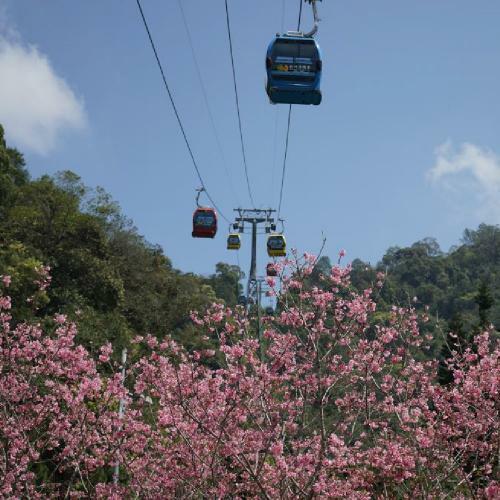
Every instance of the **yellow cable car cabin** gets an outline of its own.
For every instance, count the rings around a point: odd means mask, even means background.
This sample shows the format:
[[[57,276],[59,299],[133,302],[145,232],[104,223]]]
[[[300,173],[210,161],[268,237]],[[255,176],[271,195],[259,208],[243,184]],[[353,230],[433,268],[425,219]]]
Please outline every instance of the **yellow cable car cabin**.
[[[239,250],[241,246],[241,240],[239,234],[235,233],[232,233],[228,235],[227,242],[227,249],[230,250]]]
[[[267,249],[269,257],[281,257],[286,256],[286,240],[283,234],[276,233],[269,235],[267,242]]]

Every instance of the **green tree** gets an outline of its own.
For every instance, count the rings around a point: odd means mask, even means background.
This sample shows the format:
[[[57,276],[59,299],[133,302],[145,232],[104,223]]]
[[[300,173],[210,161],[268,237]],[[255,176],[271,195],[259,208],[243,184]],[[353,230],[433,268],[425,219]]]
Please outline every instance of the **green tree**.
[[[490,324],[489,315],[490,310],[494,304],[494,300],[488,285],[485,281],[482,281],[479,287],[478,291],[476,295],[475,300],[478,306],[479,324],[479,328],[483,330],[488,329]]]
[[[453,382],[453,374],[452,367],[448,366],[447,361],[451,359],[453,355],[453,350],[462,354],[469,344],[468,336],[465,330],[462,316],[458,313],[448,322],[448,331],[446,336],[446,340],[443,344],[439,361],[438,374],[439,381],[443,386]]]
[[[216,272],[209,277],[206,281],[213,289],[217,297],[223,300],[229,306],[233,307],[237,304],[238,296],[242,293],[243,288],[239,281],[245,276],[238,266],[220,262],[216,264]]]
[[[5,216],[5,210],[7,206],[13,203],[17,190],[17,188],[25,184],[29,181],[29,176],[25,166],[24,158],[18,151],[7,147],[4,137],[4,130],[0,123],[0,230]],[[0,242],[3,238],[3,232],[0,231]]]

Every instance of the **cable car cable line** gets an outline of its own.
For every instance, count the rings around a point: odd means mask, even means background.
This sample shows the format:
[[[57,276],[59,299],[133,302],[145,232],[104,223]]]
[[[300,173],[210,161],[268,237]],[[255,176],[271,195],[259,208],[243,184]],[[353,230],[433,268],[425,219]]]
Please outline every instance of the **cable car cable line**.
[[[249,180],[248,169],[244,140],[243,137],[239,98],[237,87],[236,75],[235,68],[233,52],[232,38],[231,33],[229,13],[228,6],[228,0],[225,0],[226,20],[229,43],[230,55],[232,70],[236,104],[239,128],[240,140],[247,186],[250,200],[253,207],[255,207],[255,203],[253,198]]]
[[[278,133],[279,111],[279,107],[276,107],[275,114],[274,140],[273,143],[273,155],[272,174],[271,189],[271,193],[275,192],[274,191],[275,185],[275,176],[277,157],[276,159],[277,153],[277,143]],[[282,0],[281,23],[281,32],[285,31],[284,30],[285,14],[286,0]]]
[[[275,184],[277,156],[277,141],[278,135],[279,113],[279,107],[276,107],[275,114],[274,134],[273,147],[273,158],[271,178],[271,193],[274,193]],[[286,4],[286,0],[282,0],[281,15],[281,32],[284,32],[285,14]]]
[[[277,155],[277,143],[278,133],[279,111],[278,106],[275,111],[274,137],[273,144],[273,158],[271,178],[271,193],[274,193],[276,172]]]
[[[290,103],[289,108],[287,124],[287,129],[285,143],[285,147],[283,163],[282,170],[282,175],[279,200],[277,215],[277,217],[279,220],[281,211],[283,197],[284,183],[286,171],[287,157],[288,153],[290,128],[291,122],[292,106]],[[302,0],[299,0],[299,13],[298,18],[297,31],[300,31],[301,22],[302,14]]]
[[[300,31],[301,20],[302,14],[302,6],[303,8],[302,0],[299,0],[299,11],[298,24],[297,31]]]
[[[181,132],[200,183],[213,206],[222,217],[228,222],[230,222],[228,219],[217,206],[207,189],[202,177],[192,149],[190,144],[174,100],[173,95],[168,84],[163,67],[160,60],[146,19],[141,5],[140,0],[136,0],[137,5],[145,28],[159,69],[163,80],[164,85],[168,95]]]
[[[230,188],[233,194],[234,198],[238,205],[242,205],[234,187],[233,180],[229,172],[227,162],[217,129],[215,123],[215,122],[209,102],[208,95],[203,80],[193,43],[191,34],[182,2],[182,0],[178,0],[179,7],[189,43],[198,78],[202,91],[206,107],[216,142],[223,165],[224,170],[229,181]]]
[[[283,158],[282,174],[280,192],[277,216],[278,220],[279,219],[281,211],[284,187],[284,183],[286,171],[287,159],[289,143],[289,137],[291,121],[292,105],[289,105],[288,119],[287,124],[287,130],[285,143],[284,160]]]

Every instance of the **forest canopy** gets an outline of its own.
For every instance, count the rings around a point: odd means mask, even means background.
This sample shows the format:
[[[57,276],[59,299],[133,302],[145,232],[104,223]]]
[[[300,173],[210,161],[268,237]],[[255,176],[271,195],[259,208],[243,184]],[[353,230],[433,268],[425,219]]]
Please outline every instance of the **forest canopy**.
[[[78,341],[91,348],[110,340],[116,347],[127,345],[133,335],[150,333],[160,338],[171,335],[189,348],[194,346],[190,311],[204,309],[215,300],[234,307],[241,292],[242,271],[236,266],[221,262],[210,276],[201,276],[176,270],[160,246],[147,242],[117,203],[102,187],[89,188],[78,175],[69,170],[31,180],[22,153],[6,145],[3,130],[0,125],[0,274],[13,276],[12,297],[25,297],[36,289],[40,273],[50,267],[51,285],[44,290],[37,290],[34,303],[26,304],[15,300],[14,319],[47,318],[59,311],[79,323]],[[352,262],[351,284],[358,292],[375,284],[378,273],[384,273],[385,281],[378,304],[378,315],[388,314],[392,304],[411,305],[420,310],[428,309],[432,321],[426,327],[434,334],[433,353],[437,357],[451,322],[471,335],[489,323],[500,324],[500,227],[482,224],[476,229],[466,229],[460,243],[445,253],[434,238],[425,238],[408,247],[391,247],[375,266],[356,258]],[[331,268],[330,258],[324,256],[319,259],[309,280],[312,285],[322,286],[321,276]]]
[[[190,311],[205,308],[214,301],[222,301],[231,306],[235,305],[239,294],[241,273],[238,267],[223,263],[218,263],[214,273],[207,277],[182,272],[173,268],[170,260],[159,246],[150,243],[141,236],[131,220],[124,216],[117,202],[101,188],[92,189],[86,186],[78,175],[70,171],[61,172],[53,176],[44,175],[38,179],[30,179],[22,153],[7,146],[0,125],[0,274],[12,276],[13,286],[10,292],[16,305],[13,311],[14,319],[46,318],[57,312],[65,314],[79,323],[79,341],[90,347],[110,341],[119,346],[128,343],[132,335],[151,333],[159,337],[171,334],[189,343]],[[16,298],[25,297],[36,289],[39,273],[46,267],[50,267],[51,285],[45,290],[37,292],[36,304],[21,304]]]
[[[239,267],[220,262],[211,276],[201,276],[176,270],[162,248],[147,241],[103,188],[90,188],[71,170],[31,180],[22,154],[6,145],[0,126],[0,414],[0,496],[20,497],[153,498],[440,498],[451,497],[498,498],[499,336],[493,325],[500,322],[500,227],[481,224],[476,230],[465,230],[461,244],[444,253],[431,237],[405,248],[391,247],[375,266],[357,259],[346,265],[328,258],[296,253],[274,265],[280,278],[268,278],[267,285],[276,296],[276,311],[258,311],[237,306],[243,275]]]

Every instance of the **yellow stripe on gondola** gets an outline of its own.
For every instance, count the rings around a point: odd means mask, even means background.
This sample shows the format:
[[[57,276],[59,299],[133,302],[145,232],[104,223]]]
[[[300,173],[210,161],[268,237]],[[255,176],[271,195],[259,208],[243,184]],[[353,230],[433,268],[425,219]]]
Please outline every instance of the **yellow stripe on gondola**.
[[[267,249],[269,257],[281,257],[286,256],[286,240],[283,234],[276,233],[269,235],[267,242]]]
[[[239,234],[235,233],[233,233],[228,235],[227,244],[227,249],[230,250],[239,250],[241,246],[241,240]]]

